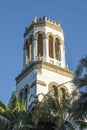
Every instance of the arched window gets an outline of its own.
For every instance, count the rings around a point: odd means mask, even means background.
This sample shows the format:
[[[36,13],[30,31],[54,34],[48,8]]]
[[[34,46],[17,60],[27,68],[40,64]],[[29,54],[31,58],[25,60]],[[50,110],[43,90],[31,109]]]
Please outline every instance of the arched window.
[[[56,97],[58,97],[58,90],[57,86],[53,86],[52,88],[53,88],[55,98]]]
[[[58,90],[57,86],[53,85],[51,86],[50,87],[50,92],[53,97],[57,97],[58,99]]]
[[[65,99],[66,99],[67,94],[66,96],[67,93],[65,89],[64,88],[60,88],[60,92],[59,90],[60,94],[60,102],[61,102]]]
[[[55,57],[58,61],[59,57],[59,39],[57,37],[55,40]]]
[[[27,100],[28,92],[28,88],[25,88],[25,100]]]
[[[49,36],[49,57],[53,58],[53,40],[52,36]]]
[[[24,89],[24,98],[26,109],[27,110],[28,103],[28,99],[29,87],[27,84]]]
[[[27,40],[26,42],[25,48],[26,52],[26,65],[28,63],[29,59],[29,45]]]
[[[39,34],[38,37],[38,56],[43,56],[43,38],[42,34]]]
[[[19,100],[20,102],[23,98],[23,91],[21,89],[19,96]]]

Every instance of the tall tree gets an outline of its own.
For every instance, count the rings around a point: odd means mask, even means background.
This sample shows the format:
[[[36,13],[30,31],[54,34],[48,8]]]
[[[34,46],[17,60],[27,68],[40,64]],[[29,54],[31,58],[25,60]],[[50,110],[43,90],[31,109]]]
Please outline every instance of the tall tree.
[[[15,94],[12,99],[10,101],[8,107],[3,104],[0,104],[0,108],[2,105],[4,109],[3,111],[3,108],[0,114],[1,115],[6,118],[6,119],[10,121],[11,128],[12,126],[14,129],[15,130],[19,130],[21,128],[22,129],[23,127],[23,130],[26,122],[25,117],[26,116],[25,105],[24,101],[23,99],[20,103],[17,96]]]
[[[33,125],[36,129],[41,130],[41,129],[44,130],[49,130],[47,129],[54,130],[56,128],[58,130],[64,130],[62,129],[67,130],[65,129],[71,130],[75,130],[75,129],[72,125],[68,120],[66,120],[71,111],[71,107],[70,100],[68,97],[68,95],[65,95],[64,99],[60,102],[59,103],[58,97],[54,96],[52,96],[49,94],[45,95],[43,95],[44,97],[42,101],[40,103],[39,101],[35,102],[34,101],[33,107],[31,111],[30,119],[29,124],[31,124],[32,127]]]
[[[75,108],[74,106],[74,119],[80,124],[80,128],[81,130],[86,127],[87,129],[87,57],[85,57],[80,60],[75,73],[74,82],[79,90],[80,90],[81,95],[80,96],[79,100],[76,102],[74,104]],[[85,91],[82,90],[86,89],[85,90]]]

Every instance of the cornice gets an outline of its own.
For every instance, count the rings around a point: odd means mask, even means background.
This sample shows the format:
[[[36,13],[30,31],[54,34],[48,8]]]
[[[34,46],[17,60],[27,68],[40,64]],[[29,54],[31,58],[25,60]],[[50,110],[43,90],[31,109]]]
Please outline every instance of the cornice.
[[[16,85],[18,83],[25,77],[33,70],[38,69],[45,69],[52,72],[63,75],[67,77],[73,78],[74,77],[74,73],[71,71],[67,69],[65,69],[61,67],[59,67],[57,66],[44,61],[36,61],[34,62],[33,62],[24,70],[16,77]]]
[[[37,80],[35,81],[31,84],[31,88],[38,84],[44,86],[45,88],[46,84],[44,81],[40,80]]]
[[[46,20],[40,20],[36,22],[33,21],[29,26],[25,28],[24,39],[26,37],[28,33],[32,30],[32,32],[34,28],[39,27],[47,26],[53,29],[63,33],[63,29],[61,28],[60,23],[56,24],[56,23],[49,20],[44,21]]]

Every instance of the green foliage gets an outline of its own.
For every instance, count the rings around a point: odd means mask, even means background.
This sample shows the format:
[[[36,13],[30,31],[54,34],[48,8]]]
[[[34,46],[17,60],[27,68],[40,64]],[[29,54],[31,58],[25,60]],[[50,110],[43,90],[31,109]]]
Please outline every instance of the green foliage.
[[[77,122],[80,126],[80,128],[81,130],[86,127],[87,129],[87,121],[86,123],[87,117],[87,91],[83,92],[85,93],[82,93],[78,101],[73,104],[74,109],[73,116],[73,117],[76,123]],[[82,89],[85,85],[85,88],[87,88],[87,57],[85,57],[81,59],[78,66],[77,67],[75,74],[74,81],[75,85],[76,83],[77,88],[78,88]]]
[[[11,126],[15,128],[15,130],[17,130],[22,127],[25,127],[23,126],[24,124],[24,119],[23,121],[26,112],[25,111],[25,104],[23,99],[20,103],[17,96],[15,94],[12,99],[10,101],[8,107],[4,105],[4,104],[0,102],[0,107],[3,106],[4,110],[4,112],[2,113],[4,117],[8,119],[10,122]]]
[[[83,58],[79,61],[79,63],[75,72],[74,82],[77,86],[79,88],[84,86],[87,85],[87,57]]]
[[[34,102],[33,107],[31,111],[31,113],[30,117],[31,117],[29,121],[29,125],[30,123],[32,127],[33,125],[36,129],[38,128],[42,128],[46,129],[47,128],[52,129],[56,128],[60,130],[65,129],[67,128],[64,126],[68,126],[66,127],[71,129],[68,130],[75,130],[73,126],[68,124],[71,124],[67,121],[69,123],[64,123],[66,122],[66,118],[68,114],[69,116],[71,109],[71,107],[70,100],[67,94],[66,94],[64,99],[60,102],[59,101],[57,97],[55,96],[52,97],[51,95],[47,94],[48,95],[44,95],[44,97],[42,101],[40,102]]]
[[[0,103],[0,115],[2,115],[6,110],[7,112],[8,108],[4,103],[3,104],[1,100]]]

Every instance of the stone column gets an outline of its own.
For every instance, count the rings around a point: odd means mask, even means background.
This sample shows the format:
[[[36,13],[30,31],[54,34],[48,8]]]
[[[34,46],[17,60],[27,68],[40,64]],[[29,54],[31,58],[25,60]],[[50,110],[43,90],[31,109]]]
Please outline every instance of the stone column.
[[[55,59],[55,39],[53,37],[53,59]]]
[[[28,53],[26,49],[24,49],[23,58],[23,66],[26,66],[28,64],[29,60]]]
[[[27,65],[29,61],[29,58],[27,50],[25,50],[26,62]]]
[[[34,62],[37,58],[37,40],[35,38],[32,42],[32,50],[33,50],[32,55],[32,59]]]
[[[60,56],[59,54],[59,59],[61,62],[61,67],[65,68],[65,63],[66,65],[65,60],[65,51],[64,46],[60,44],[59,47],[59,52]]]
[[[43,40],[43,56],[44,60],[48,61],[49,56],[49,52],[47,51],[49,51],[48,46],[48,40],[49,39],[45,38]]]
[[[23,67],[25,67],[26,63],[26,50],[24,48],[23,53]]]

